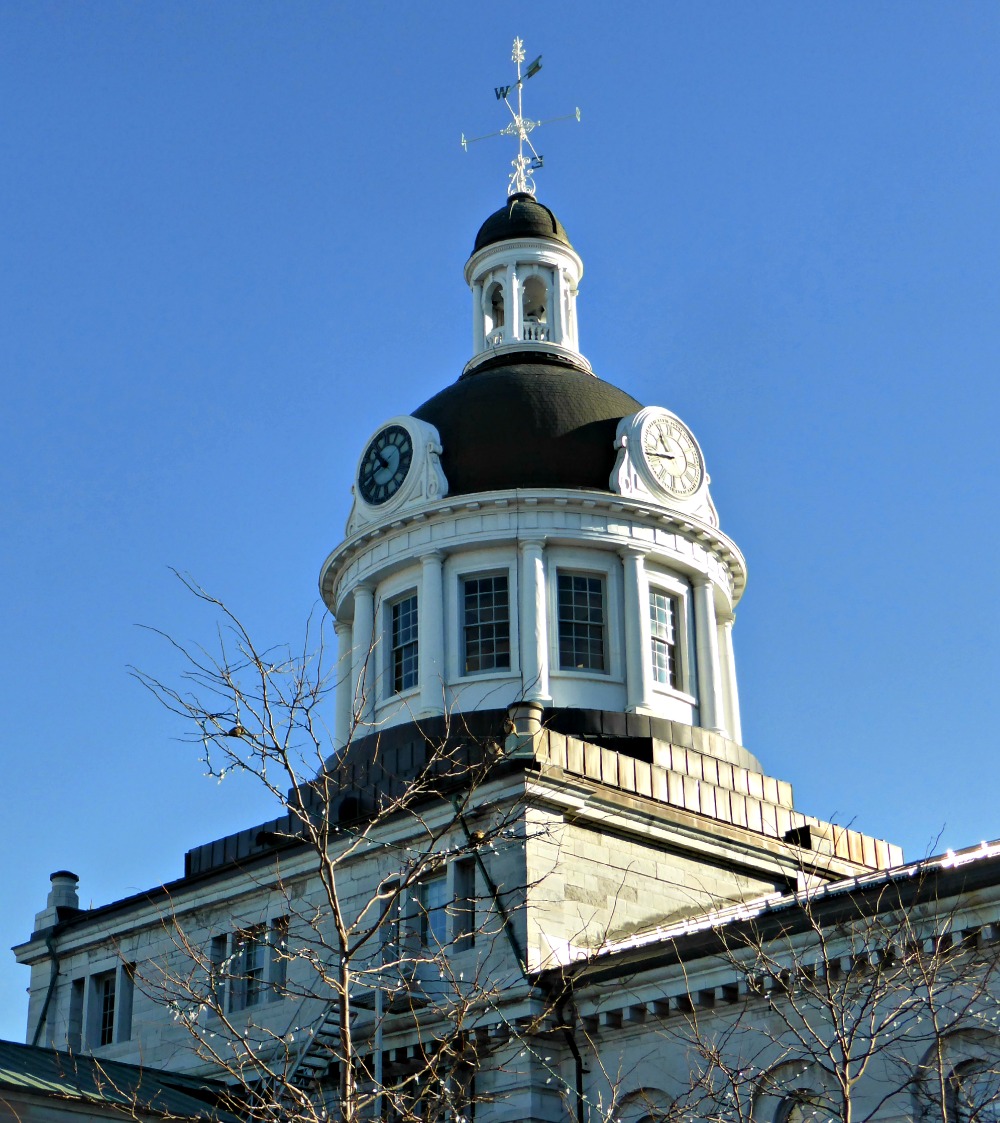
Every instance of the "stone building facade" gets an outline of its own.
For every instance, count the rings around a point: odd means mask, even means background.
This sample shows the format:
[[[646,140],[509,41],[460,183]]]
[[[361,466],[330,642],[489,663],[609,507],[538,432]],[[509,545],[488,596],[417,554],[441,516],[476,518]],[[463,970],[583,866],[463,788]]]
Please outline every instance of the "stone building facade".
[[[742,742],[732,623],[747,578],[742,553],[720,528],[704,454],[692,432],[665,405],[645,405],[596,376],[581,351],[576,301],[584,266],[557,217],[527,193],[514,193],[480,228],[464,273],[472,295],[473,355],[457,380],[410,413],[392,415],[360,450],[346,535],[323,564],[319,583],[338,636],[330,755],[316,775],[298,776],[276,819],[190,850],[180,880],[94,909],[80,910],[75,875],[62,870],[17,957],[30,968],[29,1042],[228,1081],[244,1090],[251,1111],[319,1118],[336,1109],[354,1118],[604,1121],[703,1117],[785,1122],[809,1115],[868,1118],[993,1118],[993,993],[1000,857],[992,847],[904,867],[899,848],[798,811],[788,782],[773,778]],[[201,713],[211,739],[252,755],[278,750],[266,725],[252,725],[235,701],[225,715]],[[865,1061],[822,1043],[858,1006],[879,1011]]]

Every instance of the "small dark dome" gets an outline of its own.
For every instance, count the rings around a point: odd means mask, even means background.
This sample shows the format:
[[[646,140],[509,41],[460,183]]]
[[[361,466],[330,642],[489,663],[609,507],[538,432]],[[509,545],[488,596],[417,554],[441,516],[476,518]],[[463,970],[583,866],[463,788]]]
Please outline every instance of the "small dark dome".
[[[484,222],[476,236],[473,253],[489,245],[505,240],[524,237],[542,237],[557,241],[571,248],[571,244],[565,230],[553,212],[527,193],[517,193],[510,196],[504,206],[493,214]]]
[[[614,444],[617,421],[643,407],[625,392],[576,367],[561,363],[553,357],[522,355],[479,367],[420,406],[413,415],[437,427],[443,448],[441,460],[451,495],[518,488],[582,488],[607,491],[616,456]]]

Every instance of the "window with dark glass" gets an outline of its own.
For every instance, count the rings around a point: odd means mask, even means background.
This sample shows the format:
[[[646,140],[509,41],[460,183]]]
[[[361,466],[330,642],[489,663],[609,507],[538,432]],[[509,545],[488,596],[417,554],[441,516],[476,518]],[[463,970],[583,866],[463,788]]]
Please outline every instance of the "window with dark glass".
[[[236,947],[232,993],[232,1009],[237,1010],[249,1008],[260,1004],[263,999],[266,961],[266,929],[261,925],[237,932],[235,937]]]
[[[114,1029],[116,978],[116,973],[113,971],[99,976],[95,980],[95,988],[97,1003],[97,1045],[102,1046],[110,1044],[114,1041]]]
[[[510,643],[508,579],[506,574],[463,578],[462,584],[463,608],[463,665],[465,675],[485,671],[510,668]]]
[[[447,921],[448,893],[447,877],[444,872],[419,882],[417,889],[417,904],[420,945],[425,948],[435,949],[443,947],[447,944]]]
[[[679,689],[677,628],[679,621],[679,606],[677,597],[656,589],[651,589],[649,605],[652,667],[655,682]]]
[[[560,669],[606,671],[605,633],[605,584],[603,576],[559,573],[557,581],[559,654]]]
[[[280,917],[271,921],[269,946],[270,956],[269,985],[269,999],[272,1001],[284,998],[287,980],[288,944],[288,936],[289,922],[288,917]]]
[[[416,593],[394,602],[391,607],[391,664],[393,691],[398,693],[416,686],[418,681],[418,605]]]

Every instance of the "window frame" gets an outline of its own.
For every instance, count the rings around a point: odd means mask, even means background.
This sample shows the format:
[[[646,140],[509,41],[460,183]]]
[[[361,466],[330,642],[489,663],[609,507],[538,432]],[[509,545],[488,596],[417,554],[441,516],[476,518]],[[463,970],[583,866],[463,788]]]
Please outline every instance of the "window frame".
[[[459,632],[458,657],[458,679],[478,679],[490,676],[508,676],[513,673],[515,664],[514,636],[514,620],[517,604],[509,567],[497,567],[458,572],[457,580],[456,612]],[[466,614],[466,582],[495,579],[502,578],[506,584],[506,619],[507,665],[468,670],[468,634],[470,627],[482,627],[483,624],[469,625]]]
[[[695,662],[695,638],[690,585],[679,577],[648,567],[646,575],[646,599],[645,610],[649,624],[649,644],[643,655],[650,669],[650,680],[655,693],[673,698],[678,698],[692,705],[697,705],[697,670]],[[657,593],[673,598],[678,618],[674,622],[674,640],[676,673],[677,685],[657,681],[653,647],[656,641],[650,617],[652,598]]]
[[[415,887],[415,929],[416,941],[419,951],[433,954],[447,948],[450,942],[450,913],[451,897],[450,880],[447,869],[441,868],[429,872],[418,880]],[[442,891],[440,903],[432,904],[427,901],[427,892],[431,886]],[[439,938],[437,931],[439,924],[441,929]]]
[[[611,677],[612,651],[610,632],[610,610],[609,583],[607,571],[557,565],[555,569],[555,580],[551,601],[555,620],[554,637],[554,667],[559,674],[599,676],[603,680]],[[562,659],[563,648],[560,583],[563,578],[597,580],[600,584],[601,609],[602,667],[564,665]],[[566,620],[567,624],[577,624],[582,622]],[[584,626],[589,627],[596,626],[587,621]]]
[[[287,997],[287,977],[289,916],[280,915],[240,925],[230,931],[212,934],[208,944],[208,985],[214,1006],[213,1013],[225,1012],[236,1013],[252,1010]],[[248,975],[247,958],[253,948],[252,978]]]
[[[418,691],[420,687],[419,649],[420,627],[420,602],[419,587],[414,585],[394,595],[385,602],[383,633],[386,637],[385,700],[389,700],[407,695]],[[394,622],[396,610],[411,599],[414,604],[414,613],[413,638],[397,646]],[[397,650],[401,651],[412,646],[412,664],[413,676],[412,681],[397,688]],[[408,655],[402,654],[401,661],[406,659]]]
[[[546,544],[545,578],[546,583],[549,671],[550,679],[579,683],[587,681],[617,688],[625,686],[625,630],[623,613],[624,573],[621,558],[617,553],[570,544]],[[604,577],[605,598],[605,648],[607,667],[605,671],[562,669],[559,661],[558,578],[561,573]],[[602,696],[610,699],[611,693]]]

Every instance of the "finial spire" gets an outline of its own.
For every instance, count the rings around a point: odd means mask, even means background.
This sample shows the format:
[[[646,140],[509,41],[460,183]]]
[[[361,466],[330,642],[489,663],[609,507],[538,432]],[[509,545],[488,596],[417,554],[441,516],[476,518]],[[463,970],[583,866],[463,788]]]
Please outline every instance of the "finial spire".
[[[469,143],[495,136],[516,136],[518,140],[518,154],[511,162],[514,171],[509,175],[508,195],[523,193],[535,196],[533,173],[543,166],[544,160],[532,144],[529,134],[542,124],[574,117],[580,121],[580,109],[576,108],[575,113],[543,121],[526,118],[523,113],[522,94],[524,83],[542,69],[541,55],[537,56],[522,73],[522,65],[526,58],[523,42],[519,37],[513,41],[512,60],[516,65],[516,84],[495,87],[496,98],[503,101],[510,112],[512,119],[509,124],[497,132],[478,137],[468,138],[462,133],[461,144],[467,152]],[[512,89],[516,89],[516,110],[509,99]]]

